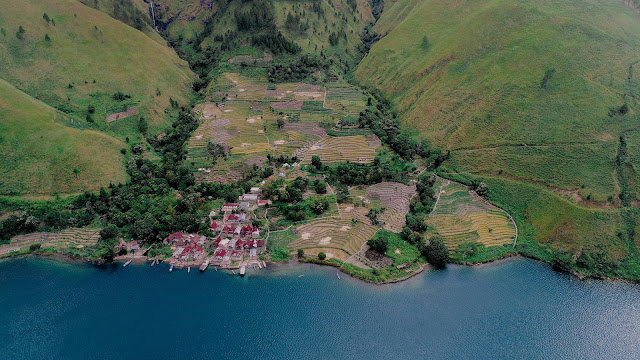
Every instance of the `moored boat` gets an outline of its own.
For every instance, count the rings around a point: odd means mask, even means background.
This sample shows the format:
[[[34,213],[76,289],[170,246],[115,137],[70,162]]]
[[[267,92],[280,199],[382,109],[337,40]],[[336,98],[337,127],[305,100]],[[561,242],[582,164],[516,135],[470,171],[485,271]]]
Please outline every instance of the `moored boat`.
[[[132,263],[133,258],[129,260],[123,264],[123,267],[125,267]]]

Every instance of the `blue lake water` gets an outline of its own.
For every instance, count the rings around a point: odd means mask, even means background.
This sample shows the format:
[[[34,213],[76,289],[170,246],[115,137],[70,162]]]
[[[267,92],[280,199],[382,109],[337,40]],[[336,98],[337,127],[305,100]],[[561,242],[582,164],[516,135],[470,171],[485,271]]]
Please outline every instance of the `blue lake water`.
[[[257,272],[250,270],[246,279],[209,269],[205,274],[180,270],[169,273],[166,266],[141,266],[98,268],[43,259],[24,258],[0,262],[0,359],[342,359],[509,358],[566,359],[589,358],[615,359],[640,357],[640,286],[623,282],[585,281],[552,271],[548,266],[527,259],[516,259],[475,267],[449,266],[446,270],[425,272],[406,282],[376,287],[344,276],[338,281],[335,269],[306,265],[281,265]]]

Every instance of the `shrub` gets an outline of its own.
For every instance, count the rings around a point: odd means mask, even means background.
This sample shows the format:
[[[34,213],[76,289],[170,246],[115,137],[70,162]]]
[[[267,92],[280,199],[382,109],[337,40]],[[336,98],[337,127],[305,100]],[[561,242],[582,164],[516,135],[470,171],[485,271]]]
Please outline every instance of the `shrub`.
[[[318,255],[318,259],[321,260],[325,260],[326,258],[326,254],[323,252],[319,252]]]
[[[430,239],[429,245],[421,247],[420,252],[427,260],[431,264],[438,267],[442,267],[449,259],[449,251],[442,240],[438,238],[434,237]]]
[[[298,258],[300,258],[304,257],[304,251],[303,249],[299,249],[298,248],[297,253]]]

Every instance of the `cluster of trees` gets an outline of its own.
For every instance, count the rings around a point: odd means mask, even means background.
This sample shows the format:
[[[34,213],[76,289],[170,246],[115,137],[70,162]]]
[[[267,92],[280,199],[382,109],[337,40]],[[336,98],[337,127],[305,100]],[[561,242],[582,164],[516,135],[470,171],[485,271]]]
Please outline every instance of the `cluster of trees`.
[[[274,55],[287,54],[298,54],[301,50],[300,46],[288,39],[278,31],[274,33],[259,34],[252,37],[252,45],[265,48],[271,51]]]
[[[339,43],[341,38],[346,40],[347,37],[345,32],[341,29],[340,29],[336,32],[331,32],[328,38],[329,42],[331,46],[337,46]]]
[[[268,72],[269,81],[273,83],[299,81],[304,80],[312,74],[319,71],[325,73],[329,71],[329,62],[321,58],[314,56],[305,54],[294,61],[286,64],[278,63],[272,65]]]
[[[444,153],[438,149],[431,149],[427,141],[423,140],[419,142],[412,137],[407,131],[402,131],[397,116],[391,109],[391,104],[376,91],[372,91],[373,98],[370,97],[368,101],[369,106],[361,113],[358,121],[361,128],[369,128],[386,144],[404,159],[411,160],[418,156],[428,160],[428,169],[434,169],[440,166],[449,156],[448,152]]]
[[[377,155],[372,163],[367,164],[347,162],[341,163],[336,163],[322,167],[322,171],[326,173],[328,178],[331,183],[339,183],[349,185],[369,185],[387,181],[392,181],[404,183],[407,181],[406,174],[415,170],[414,164],[402,161],[395,154],[391,154],[391,156]]]
[[[239,31],[275,29],[275,19],[272,1],[266,0],[253,0],[247,8],[238,9],[235,13],[236,24]]]
[[[306,22],[302,22],[300,15],[296,14],[288,13],[284,23],[284,27],[288,30],[293,33],[303,33],[307,31],[310,25]]]
[[[216,164],[218,159],[221,158],[226,159],[229,154],[228,149],[228,147],[222,144],[216,143],[211,142],[213,141],[209,141],[207,145],[207,152],[212,158],[212,164]]]

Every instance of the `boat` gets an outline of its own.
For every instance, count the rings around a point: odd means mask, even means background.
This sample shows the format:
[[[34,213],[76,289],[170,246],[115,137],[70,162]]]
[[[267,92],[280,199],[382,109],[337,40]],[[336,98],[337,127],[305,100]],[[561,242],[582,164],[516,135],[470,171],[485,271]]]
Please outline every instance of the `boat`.
[[[153,259],[151,263],[151,266],[154,266],[155,264],[155,259]]]
[[[217,272],[218,271],[218,267],[214,267],[215,271]]]
[[[254,271],[257,271],[257,269],[255,265],[253,267]]]
[[[172,272],[174,267],[173,263],[170,267],[169,272]]]
[[[245,266],[242,266],[240,270],[240,276],[244,277],[245,276],[245,272],[246,270]]]
[[[129,260],[123,264],[123,267],[125,267],[131,264],[131,263],[133,259],[133,258]]]
[[[188,269],[188,273],[190,273],[190,271],[191,267],[189,265]]]
[[[235,276],[235,271],[233,270],[232,271],[232,272]]]
[[[200,272],[204,272],[207,268],[208,267],[210,262],[208,258],[200,267],[200,269],[199,267]]]
[[[263,268],[261,263],[259,262],[258,261],[258,266],[261,270]]]
[[[265,269],[267,266],[265,261],[263,261],[263,265]]]
[[[341,279],[338,272],[337,271],[336,275],[338,279]]]

